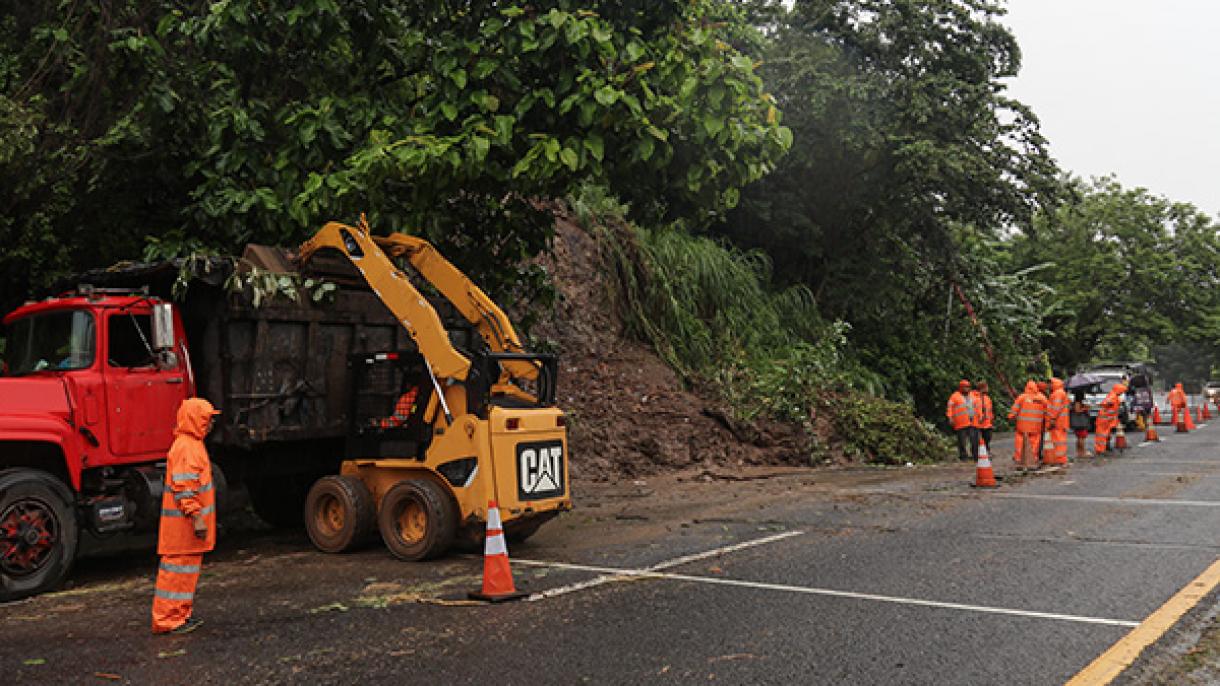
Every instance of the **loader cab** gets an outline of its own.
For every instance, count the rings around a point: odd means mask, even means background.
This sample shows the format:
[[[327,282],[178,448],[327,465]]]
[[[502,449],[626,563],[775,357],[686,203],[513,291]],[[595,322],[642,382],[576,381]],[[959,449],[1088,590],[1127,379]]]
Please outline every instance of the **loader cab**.
[[[395,351],[355,355],[349,358],[351,386],[348,418],[349,422],[345,453],[347,459],[370,458],[397,458],[422,459],[431,438],[432,428],[425,420],[425,414],[435,393],[421,354],[413,351]]]

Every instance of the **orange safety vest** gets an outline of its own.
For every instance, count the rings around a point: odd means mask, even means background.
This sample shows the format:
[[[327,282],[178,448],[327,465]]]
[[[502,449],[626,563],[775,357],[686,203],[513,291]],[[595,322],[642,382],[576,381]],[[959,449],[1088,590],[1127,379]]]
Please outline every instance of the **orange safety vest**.
[[[216,538],[215,492],[213,485],[211,465],[203,442],[209,420],[214,411],[206,400],[192,398],[184,401],[178,410],[176,436],[167,456],[166,479],[163,495],[158,542],[158,555],[200,554],[214,549]],[[208,530],[206,538],[201,540],[194,533],[193,518],[195,514],[203,515]]]
[[[965,396],[959,391],[955,391],[950,397],[947,408],[946,414],[954,431],[972,426],[975,421],[976,407],[972,397]],[[973,396],[973,392],[968,395]]]
[[[1016,431],[1020,433],[1033,434],[1040,434],[1043,430],[1043,426],[1046,415],[1046,397],[1038,393],[1025,393],[1019,396],[1010,413],[1010,417],[1016,417]]]
[[[1121,400],[1116,396],[1108,395],[1102,403],[1099,412],[1099,421],[1111,422],[1115,422],[1118,417]]]
[[[975,427],[983,429],[990,429],[994,427],[994,412],[992,400],[989,395],[975,391],[971,393],[975,400],[975,406],[978,410],[976,416]]]

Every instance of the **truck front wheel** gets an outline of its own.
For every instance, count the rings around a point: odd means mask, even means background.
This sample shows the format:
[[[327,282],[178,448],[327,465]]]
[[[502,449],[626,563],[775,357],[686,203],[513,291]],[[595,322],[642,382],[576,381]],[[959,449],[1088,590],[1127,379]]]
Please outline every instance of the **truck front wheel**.
[[[396,484],[383,497],[378,514],[378,527],[386,545],[395,556],[403,560],[416,561],[437,557],[445,553],[454,542],[458,521],[458,512],[456,504],[448,492],[434,481],[427,479],[409,479]]]
[[[375,514],[373,498],[365,484],[357,478],[349,476],[327,476],[317,481],[309,491],[305,505],[305,524],[310,539],[319,550],[330,553],[336,553],[348,551],[367,541],[375,526]]]
[[[75,557],[78,543],[78,527],[69,492],[61,482],[48,473],[32,469],[19,468],[0,471],[0,603],[38,594],[54,588],[67,576]]]

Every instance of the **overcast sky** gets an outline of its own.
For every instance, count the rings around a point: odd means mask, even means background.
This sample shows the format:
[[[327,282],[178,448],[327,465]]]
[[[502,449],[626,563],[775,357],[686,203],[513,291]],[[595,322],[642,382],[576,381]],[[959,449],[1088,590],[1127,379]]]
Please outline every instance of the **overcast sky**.
[[[1140,186],[1172,200],[1190,202],[1212,216],[1220,215],[1220,36],[1220,0],[1008,0],[1008,15],[1001,20],[1013,30],[1023,52],[1021,75],[1010,84],[1010,95],[1030,106],[1039,117],[1053,154],[1063,168],[1085,178],[1113,173],[1124,186]]]

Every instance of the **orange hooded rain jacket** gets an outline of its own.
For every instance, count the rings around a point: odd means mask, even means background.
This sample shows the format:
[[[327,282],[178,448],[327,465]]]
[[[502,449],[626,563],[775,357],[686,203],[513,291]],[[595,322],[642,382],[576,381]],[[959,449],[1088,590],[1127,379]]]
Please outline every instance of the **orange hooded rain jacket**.
[[[158,548],[159,555],[200,554],[213,550],[216,539],[215,493],[213,485],[211,464],[203,442],[210,418],[218,413],[208,401],[198,398],[189,398],[183,402],[178,411],[175,438],[167,457],[166,480],[163,496]],[[201,539],[194,534],[193,517],[196,513],[202,515],[207,526],[207,538]]]

